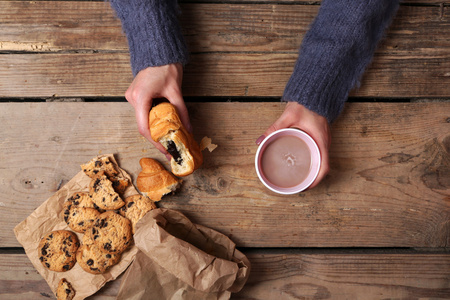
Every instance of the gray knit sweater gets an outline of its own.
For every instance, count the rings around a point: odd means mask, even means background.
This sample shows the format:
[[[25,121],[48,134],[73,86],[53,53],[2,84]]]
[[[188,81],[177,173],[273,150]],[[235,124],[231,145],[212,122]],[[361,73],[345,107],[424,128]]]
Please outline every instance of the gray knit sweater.
[[[378,43],[398,8],[400,0],[323,0],[318,14],[309,29],[302,42],[294,70],[284,90],[282,101],[295,101],[326,118],[330,122],[334,121],[342,110],[351,89],[355,87],[372,58]],[[120,19],[129,43],[132,70],[134,75],[146,67],[177,63],[187,64],[188,60],[188,53],[178,20],[179,8],[176,0],[110,0],[112,6]]]

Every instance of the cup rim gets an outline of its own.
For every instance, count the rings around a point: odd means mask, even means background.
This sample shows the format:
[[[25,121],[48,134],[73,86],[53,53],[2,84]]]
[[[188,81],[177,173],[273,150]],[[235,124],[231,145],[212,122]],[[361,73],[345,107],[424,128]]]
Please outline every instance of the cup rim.
[[[255,155],[255,167],[259,180],[269,189],[274,192],[279,194],[288,195],[302,192],[312,184],[317,177],[320,169],[321,159],[320,151],[317,144],[311,136],[304,131],[297,128],[285,128],[276,131],[267,136],[260,144]],[[285,135],[300,137],[307,145],[311,154],[311,168],[307,178],[297,185],[292,187],[285,188],[276,186],[269,182],[265,177],[261,169],[261,158],[263,150],[278,136],[287,136]]]

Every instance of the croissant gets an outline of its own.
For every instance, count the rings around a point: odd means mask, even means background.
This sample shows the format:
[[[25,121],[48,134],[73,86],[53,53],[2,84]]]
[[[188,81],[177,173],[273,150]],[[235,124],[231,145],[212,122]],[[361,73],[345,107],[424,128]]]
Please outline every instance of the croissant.
[[[186,176],[194,172],[203,162],[203,157],[199,145],[194,139],[193,135],[185,129],[174,106],[164,101],[151,109],[149,117],[149,123],[151,136],[154,141],[161,143],[171,156],[172,156],[171,163],[172,172],[177,176]]]
[[[142,170],[138,175],[136,181],[137,187],[141,193],[149,198],[154,201],[160,201],[163,196],[175,191],[180,185],[182,182],[171,173],[165,169],[163,165],[157,161],[151,158],[142,158],[139,162],[141,166]]]

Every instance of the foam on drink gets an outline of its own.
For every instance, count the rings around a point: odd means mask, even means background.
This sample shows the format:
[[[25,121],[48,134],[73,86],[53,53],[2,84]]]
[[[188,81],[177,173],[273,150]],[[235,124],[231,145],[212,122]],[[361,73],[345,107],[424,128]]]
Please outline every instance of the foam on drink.
[[[294,187],[304,181],[307,177],[311,169],[311,154],[307,144],[301,139],[295,136],[281,136],[270,143],[265,149],[262,155],[261,162],[261,168],[262,172],[268,181],[277,186],[284,188]]]

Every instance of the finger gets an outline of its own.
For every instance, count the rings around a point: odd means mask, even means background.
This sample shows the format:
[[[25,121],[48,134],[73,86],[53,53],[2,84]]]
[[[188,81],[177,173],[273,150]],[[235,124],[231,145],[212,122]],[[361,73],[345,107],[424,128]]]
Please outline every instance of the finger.
[[[138,129],[141,135],[145,137],[152,145],[168,158],[168,154],[170,161],[170,156],[167,151],[160,143],[154,141],[151,136],[149,125],[149,114],[151,107],[153,99],[149,98],[149,99],[142,97],[135,100],[135,112]]]
[[[264,138],[268,136],[272,133],[280,129],[284,128],[288,128],[292,125],[291,122],[288,121],[285,115],[285,113],[283,113],[272,125],[267,128],[265,132],[256,140],[256,144],[259,145],[264,139]]]
[[[149,133],[149,137],[148,137],[144,135],[149,142],[159,151],[170,161],[171,157],[170,155],[161,143],[154,141],[151,136],[150,131]]]
[[[169,161],[171,160],[171,156],[167,151],[162,145],[161,143],[156,142],[152,140],[149,141],[154,145],[156,149],[160,151]]]
[[[262,143],[266,136],[264,135],[262,135],[254,142],[258,145],[260,145]]]
[[[146,99],[140,98],[142,99],[138,99],[135,103],[135,115],[139,133],[145,137],[145,138],[151,142],[153,142],[152,138],[151,137],[149,126],[149,114],[152,102],[152,98]]]
[[[318,175],[312,184],[307,188],[310,189],[311,189],[317,186],[326,176],[329,172],[329,167],[328,162],[326,162],[322,161],[322,162]]]
[[[325,177],[328,173],[330,168],[329,165],[329,160],[328,143],[322,140],[320,141],[316,141],[316,142],[318,146],[321,157],[321,163],[318,175],[314,181],[310,186],[308,189],[311,189],[318,185]]]
[[[168,95],[167,96],[168,100],[175,106],[178,113],[180,117],[181,121],[186,129],[191,133],[193,132],[192,125],[191,126],[188,110],[185,103],[183,98],[179,92],[174,92]]]

